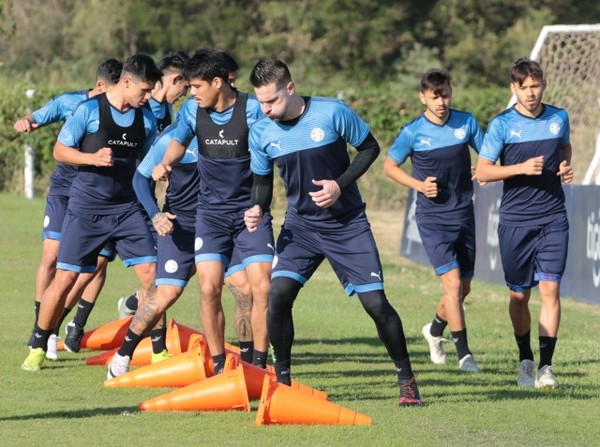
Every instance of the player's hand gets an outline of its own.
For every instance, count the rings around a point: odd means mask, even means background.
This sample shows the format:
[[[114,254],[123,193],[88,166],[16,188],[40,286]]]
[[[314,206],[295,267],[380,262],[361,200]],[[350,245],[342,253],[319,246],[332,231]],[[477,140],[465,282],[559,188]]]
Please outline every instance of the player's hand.
[[[174,227],[172,220],[176,218],[176,215],[170,213],[164,212],[159,212],[152,217],[152,223],[157,232],[159,236],[166,236],[172,234]]]
[[[519,169],[519,173],[523,175],[541,175],[543,170],[544,158],[542,155],[537,157],[533,157],[524,162],[520,164]]]
[[[244,216],[244,221],[249,232],[253,232],[256,231],[259,225],[262,218],[262,208],[258,205],[254,205],[253,207],[245,211]]]
[[[29,133],[38,128],[39,126],[36,122],[32,122],[27,118],[21,118],[15,122],[14,127],[15,131],[19,132],[20,133]]]
[[[93,154],[92,161],[92,166],[104,167],[108,167],[113,166],[112,148],[105,147],[98,150],[97,152]]]
[[[557,174],[562,179],[560,180],[564,183],[572,183],[574,175],[572,166],[568,164],[567,160],[563,160],[560,164],[559,166],[559,170]]]
[[[312,180],[313,185],[322,186],[322,189],[317,191],[311,192],[309,194],[316,205],[322,208],[327,208],[335,204],[335,203],[341,195],[341,188],[335,180]]]
[[[172,167],[164,164],[165,163],[161,163],[156,166],[155,167],[152,172],[152,177],[154,181],[167,181],[170,174],[172,170]]]
[[[480,186],[484,186],[489,182],[481,181],[477,178],[476,166],[471,166],[472,177],[471,178],[472,181],[477,181]]]
[[[436,177],[428,176],[421,184],[421,189],[418,191],[423,194],[428,198],[433,198],[437,197],[438,193],[438,188],[437,181]]]

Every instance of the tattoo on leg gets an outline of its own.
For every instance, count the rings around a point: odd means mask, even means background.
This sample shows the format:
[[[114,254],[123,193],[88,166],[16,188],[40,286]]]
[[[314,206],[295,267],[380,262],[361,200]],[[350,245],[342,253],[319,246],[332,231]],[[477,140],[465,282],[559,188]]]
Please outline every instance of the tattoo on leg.
[[[252,340],[251,315],[252,305],[252,295],[244,293],[242,290],[230,284],[229,288],[235,299],[235,327],[237,336],[240,341],[247,341]]]

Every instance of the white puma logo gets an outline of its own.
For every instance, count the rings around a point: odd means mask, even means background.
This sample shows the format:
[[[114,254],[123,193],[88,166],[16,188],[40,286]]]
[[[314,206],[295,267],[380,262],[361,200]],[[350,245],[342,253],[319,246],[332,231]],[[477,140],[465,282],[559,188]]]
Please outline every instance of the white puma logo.
[[[378,278],[381,282],[381,272],[377,273],[373,272],[372,271],[370,275],[371,277],[375,277]]]
[[[510,136],[515,136],[519,138],[520,139],[522,139],[521,132],[522,134],[522,130],[516,131],[511,129],[510,132]]]
[[[272,142],[271,141],[270,145],[276,148],[280,151],[282,150],[280,144],[281,144],[279,139],[277,142],[278,143]]]
[[[431,138],[425,139],[422,138],[420,141],[421,144],[424,144],[430,147],[431,147]]]

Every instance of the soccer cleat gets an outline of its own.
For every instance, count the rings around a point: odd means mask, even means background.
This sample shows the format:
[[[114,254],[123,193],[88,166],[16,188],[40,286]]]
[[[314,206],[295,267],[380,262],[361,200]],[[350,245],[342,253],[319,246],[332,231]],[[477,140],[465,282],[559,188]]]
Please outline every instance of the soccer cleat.
[[[423,404],[421,397],[416,383],[415,376],[414,376],[407,380],[401,380],[400,385],[400,391],[399,406],[403,407],[412,406],[418,406]]]
[[[463,358],[459,360],[459,370],[465,372],[479,372],[480,370],[477,363],[475,359],[471,354],[466,354]]]
[[[107,379],[112,379],[122,375],[129,372],[130,358],[129,356],[122,356],[117,353],[115,353],[108,366],[107,371]]]
[[[446,354],[442,343],[447,342],[442,336],[436,337],[432,336],[430,332],[431,323],[427,323],[422,329],[422,333],[424,337],[428,343],[430,352],[430,358],[433,363],[438,365],[442,365],[446,363]]]
[[[558,382],[553,374],[552,365],[544,365],[537,373],[535,381],[535,388],[549,388],[553,389],[558,387]]]
[[[65,326],[66,336],[64,342],[65,349],[70,352],[75,353],[79,352],[81,348],[81,340],[84,334],[84,331],[82,327],[72,321]]]
[[[526,359],[521,361],[520,365],[519,372],[517,379],[517,385],[521,387],[534,387],[535,383],[535,368],[534,361]]]
[[[172,357],[172,355],[168,353],[169,352],[165,349],[159,353],[153,353],[151,357],[151,363],[154,364]]]
[[[58,336],[54,334],[51,334],[48,340],[47,347],[47,351],[45,355],[45,358],[49,360],[54,361],[58,359],[57,345],[57,341],[60,340]]]
[[[34,328],[30,337],[27,342],[26,346],[27,348],[31,348],[33,345],[35,338],[34,333],[35,329]]]
[[[126,318],[124,317],[135,315],[136,311],[136,309],[130,309],[127,305],[127,301],[129,297],[130,296],[124,296],[126,297],[121,297],[118,301],[117,306],[119,319]],[[137,291],[135,294],[137,299]]]
[[[43,364],[44,360],[46,356],[46,352],[41,348],[31,348],[29,354],[21,366],[23,370],[35,372],[40,370]]]

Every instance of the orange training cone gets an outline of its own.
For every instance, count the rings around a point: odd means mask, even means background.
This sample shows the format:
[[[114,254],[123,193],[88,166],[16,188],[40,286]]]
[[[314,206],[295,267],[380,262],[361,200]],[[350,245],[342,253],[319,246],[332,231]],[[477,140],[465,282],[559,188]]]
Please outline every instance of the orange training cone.
[[[242,368],[241,366],[233,370],[224,372],[218,375],[173,391],[164,395],[139,403],[139,409],[146,411],[216,411],[233,410],[250,411],[250,407]]]
[[[229,355],[225,364],[225,370],[232,369],[237,366],[238,363],[242,365],[247,386],[248,394],[250,400],[256,400],[261,398],[264,377],[268,376],[274,381],[276,380],[276,376],[274,372],[263,369],[255,365],[240,361],[239,359],[232,356],[231,361],[235,361],[235,365],[228,365],[228,361],[230,361]],[[327,399],[328,395],[324,392],[292,380],[290,387],[304,393],[323,399]]]
[[[179,323],[176,323],[174,319],[171,319],[168,328],[172,325],[177,326],[180,337],[180,342],[183,353],[188,350],[192,341],[196,335],[202,336],[202,333],[199,331]]]
[[[206,379],[206,375],[204,367],[204,361],[200,346],[196,344],[196,347],[181,354],[154,364],[147,365],[124,374],[104,382],[104,387],[183,387],[202,380]]]
[[[150,365],[153,351],[150,337],[144,337],[135,350],[130,363],[131,366],[143,366]],[[166,343],[167,349],[170,354],[174,356],[182,353],[182,350],[178,326],[172,320],[167,328]],[[120,345],[112,351],[108,351],[95,356],[88,357],[86,360],[86,365],[107,365],[118,350]]]
[[[84,348],[94,350],[108,350],[120,347],[128,330],[131,321],[133,317],[131,315],[123,318],[106,324],[97,328],[85,332],[81,340],[81,348]],[[64,340],[59,340],[57,344],[57,350],[64,350]]]
[[[330,401],[318,398],[307,394],[271,380],[268,376],[264,376],[262,394],[255,422],[257,426],[271,424],[308,424],[331,425],[364,425],[369,427],[372,423],[372,419],[368,416],[343,407]]]

